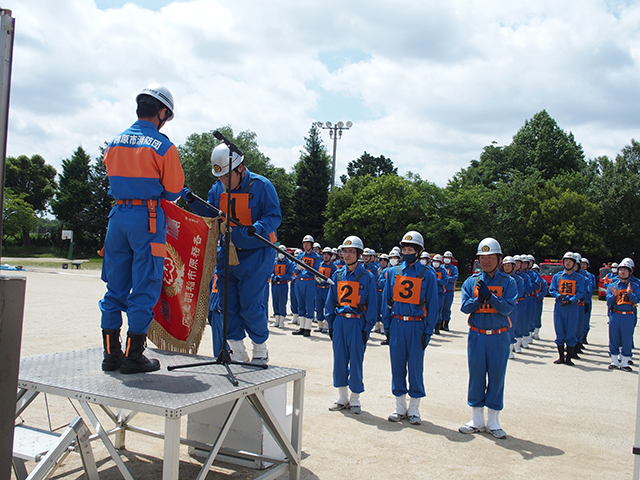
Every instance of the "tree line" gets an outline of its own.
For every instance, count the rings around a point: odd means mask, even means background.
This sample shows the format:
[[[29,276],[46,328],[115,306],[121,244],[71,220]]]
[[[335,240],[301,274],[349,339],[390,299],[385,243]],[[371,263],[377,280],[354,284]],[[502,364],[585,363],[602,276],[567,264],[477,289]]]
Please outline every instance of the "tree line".
[[[284,221],[278,231],[279,241],[289,246],[299,246],[304,235],[310,234],[323,245],[336,246],[349,234],[359,235],[368,247],[387,253],[407,230],[418,230],[424,235],[428,252],[453,251],[464,271],[471,265],[478,242],[487,235],[497,238],[507,253],[531,253],[539,260],[560,257],[566,250],[577,251],[590,259],[593,271],[602,262],[635,256],[635,240],[640,233],[640,144],[633,139],[613,160],[605,156],[586,160],[582,147],[570,133],[564,132],[544,109],[526,121],[507,146],[492,144],[484,147],[478,158],[454,175],[445,187],[440,187],[414,173],[399,176],[391,158],[366,153],[349,163],[340,185],[331,190],[331,160],[317,127],[311,125],[298,161],[289,172],[277,166],[261,152],[254,132],[244,131],[235,135],[230,125],[218,129],[244,151],[247,168],[270,179],[279,195]],[[95,254],[102,246],[112,201],[108,196],[108,180],[102,160],[104,152],[93,161],[81,146],[63,163],[60,175],[38,155],[7,158],[3,242],[28,244],[33,239],[59,247],[60,229],[74,230],[76,250],[86,255]],[[191,134],[178,148],[186,178],[185,184],[204,199],[215,178],[210,172],[210,153],[219,142],[211,132]],[[41,218],[50,211],[56,218],[47,222]]]

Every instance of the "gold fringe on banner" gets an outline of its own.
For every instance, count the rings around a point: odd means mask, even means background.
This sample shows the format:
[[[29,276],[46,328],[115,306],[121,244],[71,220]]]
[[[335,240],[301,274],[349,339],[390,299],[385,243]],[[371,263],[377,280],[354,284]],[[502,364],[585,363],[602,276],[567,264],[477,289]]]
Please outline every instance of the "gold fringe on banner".
[[[181,353],[197,354],[198,350],[205,328],[208,324],[209,301],[210,297],[209,285],[215,269],[218,240],[221,234],[225,232],[225,224],[219,222],[217,218],[202,217],[209,228],[204,256],[203,272],[197,299],[194,321],[187,340],[179,340],[174,337],[154,319],[147,333],[147,338],[160,349]],[[230,265],[234,266],[239,264],[235,246],[231,243],[230,256]]]

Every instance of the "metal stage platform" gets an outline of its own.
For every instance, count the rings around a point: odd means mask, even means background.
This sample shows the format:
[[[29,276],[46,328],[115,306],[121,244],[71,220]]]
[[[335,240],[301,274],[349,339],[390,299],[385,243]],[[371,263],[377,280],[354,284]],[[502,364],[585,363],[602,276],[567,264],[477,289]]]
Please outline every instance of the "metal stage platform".
[[[197,479],[204,479],[218,453],[246,460],[261,460],[273,465],[260,476],[261,480],[275,478],[288,471],[290,479],[299,479],[300,473],[302,423],[305,370],[273,366],[267,369],[230,365],[240,385],[234,388],[223,365],[202,366],[169,371],[165,367],[214,360],[209,357],[189,355],[151,349],[146,350],[146,356],[160,360],[163,369],[156,372],[129,375],[101,370],[102,348],[85,350],[55,353],[22,358],[20,365],[16,418],[39,393],[53,394],[78,401],[125,479],[134,480],[116,450],[124,447],[126,430],[164,439],[163,480],[178,480],[180,443],[210,452]],[[248,402],[258,415],[284,454],[284,460],[243,451],[220,448],[243,402]],[[184,416],[224,404],[228,405],[228,415],[222,420],[220,434],[211,444],[180,438],[181,422]],[[286,432],[263,395],[265,390],[293,381],[291,431]],[[132,425],[131,421],[138,411],[165,417],[165,434]],[[116,427],[105,429],[93,411],[91,404],[100,405]]]

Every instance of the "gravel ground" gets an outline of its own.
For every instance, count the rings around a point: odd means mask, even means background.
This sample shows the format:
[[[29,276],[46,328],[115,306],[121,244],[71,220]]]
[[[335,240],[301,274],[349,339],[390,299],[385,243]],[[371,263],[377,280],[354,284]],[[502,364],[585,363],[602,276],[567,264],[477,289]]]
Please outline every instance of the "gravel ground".
[[[575,367],[553,364],[556,354],[552,321],[552,300],[546,298],[541,339],[508,364],[504,409],[499,419],[509,438],[499,441],[486,434],[466,436],[456,430],[470,419],[471,410],[466,403],[467,370],[466,343],[466,317],[459,310],[459,291],[453,305],[452,331],[433,338],[426,352],[424,377],[428,395],[421,403],[422,426],[388,422],[387,417],[394,408],[387,347],[379,345],[382,335],[372,334],[365,357],[364,367],[365,393],[361,396],[363,413],[357,416],[344,412],[330,412],[327,407],[337,398],[332,383],[332,351],[327,335],[315,334],[311,338],[291,337],[292,325],[283,330],[273,329],[269,342],[271,364],[306,369],[302,479],[453,478],[457,476],[501,479],[630,478],[633,470],[633,448],[638,383],[637,372],[608,371],[607,324],[604,302],[595,300],[587,350]],[[101,347],[100,318],[97,302],[106,291],[97,271],[28,268],[26,272],[2,272],[28,278],[21,356]],[[136,479],[161,479],[163,450],[161,441],[129,432],[123,458]],[[41,395],[21,417],[28,425],[59,428],[74,418],[79,407],[64,398]],[[252,479],[261,472],[216,462],[206,479]],[[101,479],[122,478],[100,441],[92,443]],[[71,454],[53,478],[84,479],[79,455]],[[195,478],[202,463],[181,447],[181,478]],[[161,431],[165,422],[157,417],[139,414],[137,424]],[[211,353],[211,335],[206,331],[199,354]],[[183,437],[187,430],[183,421]]]

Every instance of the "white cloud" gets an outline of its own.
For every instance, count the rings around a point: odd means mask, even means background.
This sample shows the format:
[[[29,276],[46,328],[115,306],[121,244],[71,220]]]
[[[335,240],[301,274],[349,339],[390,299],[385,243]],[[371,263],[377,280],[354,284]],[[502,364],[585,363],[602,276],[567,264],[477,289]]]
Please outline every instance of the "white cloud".
[[[102,11],[90,0],[24,0],[13,9],[16,25],[8,155],[39,153],[57,168],[81,144],[95,157],[99,146],[134,121],[135,95],[147,84],[158,81],[170,87],[176,101],[176,118],[163,130],[179,145],[190,135],[230,124],[236,131],[253,130],[262,149],[276,165],[290,168],[297,160],[312,121],[353,120],[354,126],[338,143],[337,177],[345,171],[347,163],[366,152],[391,158],[402,175],[410,170],[441,185],[493,141],[505,145],[528,118],[544,108],[584,146],[586,157],[617,154],[639,128],[640,86],[640,8],[634,3],[587,0],[522,2],[354,1],[187,1],[173,3],[154,11],[132,3]],[[341,56],[342,66],[329,62],[332,51]],[[322,134],[330,153],[333,145],[326,132]]]

